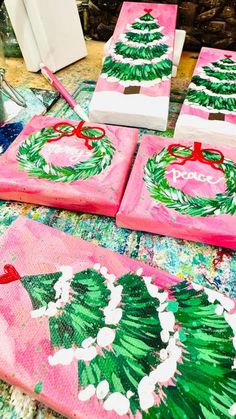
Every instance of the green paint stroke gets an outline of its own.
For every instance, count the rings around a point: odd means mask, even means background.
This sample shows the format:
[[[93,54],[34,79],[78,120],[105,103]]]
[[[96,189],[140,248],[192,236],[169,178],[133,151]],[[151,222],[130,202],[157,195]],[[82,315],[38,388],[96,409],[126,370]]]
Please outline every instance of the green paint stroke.
[[[170,300],[168,303],[167,310],[172,312],[175,313],[178,311],[179,304],[178,303],[178,302]]]
[[[43,387],[43,383],[44,382],[40,381],[35,385],[34,390],[34,391],[36,394],[40,394],[42,391]]]

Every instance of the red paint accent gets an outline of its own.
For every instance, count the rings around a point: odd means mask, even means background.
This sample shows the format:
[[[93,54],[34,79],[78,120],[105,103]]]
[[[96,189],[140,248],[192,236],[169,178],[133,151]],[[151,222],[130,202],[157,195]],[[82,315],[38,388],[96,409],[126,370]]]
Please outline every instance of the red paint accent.
[[[225,249],[219,249],[221,250],[217,250],[217,252],[216,256],[213,261],[213,266],[215,270],[219,267],[217,266],[220,265],[223,261],[225,255],[228,259],[229,258],[232,256],[232,251]]]
[[[232,55],[229,55],[225,54],[224,56],[229,59],[232,58]]]
[[[151,13],[153,9],[147,9],[145,8],[144,10],[145,12],[150,14]]]
[[[21,279],[21,277],[17,271],[14,267],[13,265],[5,265],[4,268],[4,274],[0,275],[0,284],[7,284]]]
[[[53,126],[53,129],[57,132],[61,134],[58,138],[49,139],[48,142],[55,142],[59,140],[64,137],[70,137],[75,135],[78,138],[84,139],[85,141],[85,145],[90,151],[94,148],[89,144],[89,140],[98,141],[96,140],[101,140],[105,135],[105,131],[103,128],[99,127],[83,127],[85,121],[81,121],[78,126],[75,126],[69,123],[58,123]],[[101,132],[101,135],[96,137],[90,136],[83,134],[83,129],[95,129]],[[59,128],[63,126],[70,127],[72,131],[68,132],[63,132],[63,130]]]
[[[168,147],[168,153],[177,158],[182,160],[181,162],[173,163],[174,164],[184,165],[187,161],[199,161],[206,164],[210,165],[214,169],[223,171],[224,170],[216,166],[223,163],[224,161],[224,155],[219,150],[215,149],[202,149],[202,144],[198,142],[194,142],[194,146],[193,151],[191,148],[184,146],[180,144],[173,144]],[[182,157],[178,155],[174,149],[178,147],[180,147],[184,150],[189,150],[191,154],[187,157]],[[204,158],[203,152],[210,152],[218,154],[219,158],[217,161],[209,159],[205,157]]]

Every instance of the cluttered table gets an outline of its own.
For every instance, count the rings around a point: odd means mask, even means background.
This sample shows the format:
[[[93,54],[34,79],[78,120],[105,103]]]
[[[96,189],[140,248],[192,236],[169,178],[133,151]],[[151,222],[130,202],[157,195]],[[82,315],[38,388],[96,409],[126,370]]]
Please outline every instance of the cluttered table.
[[[74,212],[26,204],[0,201],[0,234],[4,233],[13,220],[19,216],[23,215],[70,234],[75,235],[130,257],[135,258],[155,267],[164,269],[180,278],[194,280],[200,284],[205,285],[209,284],[235,297],[236,252],[188,241],[118,228],[113,218]],[[58,77],[86,110],[91,97],[101,68],[104,44],[96,41],[87,41],[88,57],[58,72]],[[17,389],[0,382],[0,417],[5,419],[18,418],[30,419],[37,418],[55,418],[59,416]],[[197,59],[197,54],[184,52],[178,70],[177,76],[172,82],[172,90],[169,122],[169,126],[164,136],[171,137],[173,133],[173,128]],[[40,73],[27,73],[23,60],[18,58],[6,59],[6,78],[15,88],[42,89],[50,89],[49,85]],[[63,117],[74,118],[73,113],[61,98],[48,110],[48,114]]]

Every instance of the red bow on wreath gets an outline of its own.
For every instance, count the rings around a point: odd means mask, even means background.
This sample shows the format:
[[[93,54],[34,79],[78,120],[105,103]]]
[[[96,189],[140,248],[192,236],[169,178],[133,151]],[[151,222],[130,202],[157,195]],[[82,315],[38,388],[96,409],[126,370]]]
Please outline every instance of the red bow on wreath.
[[[149,14],[152,12],[152,9],[149,9],[145,8],[144,11]]]
[[[223,171],[224,170],[217,166],[223,163],[224,161],[224,156],[219,150],[213,149],[202,149],[202,144],[198,142],[194,142],[194,146],[193,150],[189,147],[184,146],[180,144],[173,144],[168,147],[168,152],[173,156],[179,159],[183,159],[181,160],[183,161],[174,163],[175,164],[183,165],[188,161],[199,161],[206,164],[210,165],[214,169]],[[179,150],[174,150],[180,148],[183,150],[187,150],[190,152],[189,156],[185,157],[184,155],[184,157],[179,154]],[[214,158],[208,157],[204,155],[206,153],[213,153],[219,157],[216,161]]]
[[[53,129],[57,132],[61,134],[61,135],[56,138],[49,139],[48,142],[54,142],[59,140],[64,137],[69,137],[76,136],[77,138],[85,140],[85,146],[91,151],[93,147],[89,144],[89,141],[93,140],[94,141],[101,140],[105,135],[105,131],[103,128],[97,127],[83,127],[85,122],[81,121],[78,126],[75,126],[69,123],[58,123],[53,126]],[[85,135],[87,134],[82,132],[88,130],[92,130],[101,131],[101,135],[94,137],[95,136]]]

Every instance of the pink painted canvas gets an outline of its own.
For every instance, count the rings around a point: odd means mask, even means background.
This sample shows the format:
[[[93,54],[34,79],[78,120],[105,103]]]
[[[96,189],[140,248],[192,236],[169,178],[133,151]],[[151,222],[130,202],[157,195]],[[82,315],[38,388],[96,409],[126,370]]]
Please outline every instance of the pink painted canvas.
[[[236,52],[207,48],[203,47],[201,51],[198,60],[188,92],[176,125],[175,134],[175,138],[186,139],[198,138],[201,142],[205,142],[213,144],[235,146],[236,144]]]
[[[144,135],[116,220],[119,226],[156,233],[199,242],[236,249],[236,149],[207,145],[199,142],[162,138],[149,135]]]
[[[137,129],[89,124],[50,117],[34,117],[26,126],[22,132],[4,154],[0,158],[0,199],[15,200],[77,211],[102,214],[102,215],[115,216],[119,206],[130,168],[138,137]]]
[[[90,104],[90,119],[95,121],[154,129],[165,130],[167,125],[171,78],[177,7],[176,5],[124,2],[119,17],[113,36],[107,49],[100,77]]]
[[[8,382],[18,386],[38,399],[69,418],[87,419],[150,418],[200,418],[219,417],[226,419],[234,416],[236,410],[235,397],[236,391],[235,370],[236,324],[235,301],[212,289],[206,289],[199,285],[183,282],[168,274],[133,259],[128,258],[23,217],[19,217],[0,240],[0,339],[1,343],[0,360],[0,377]]]

